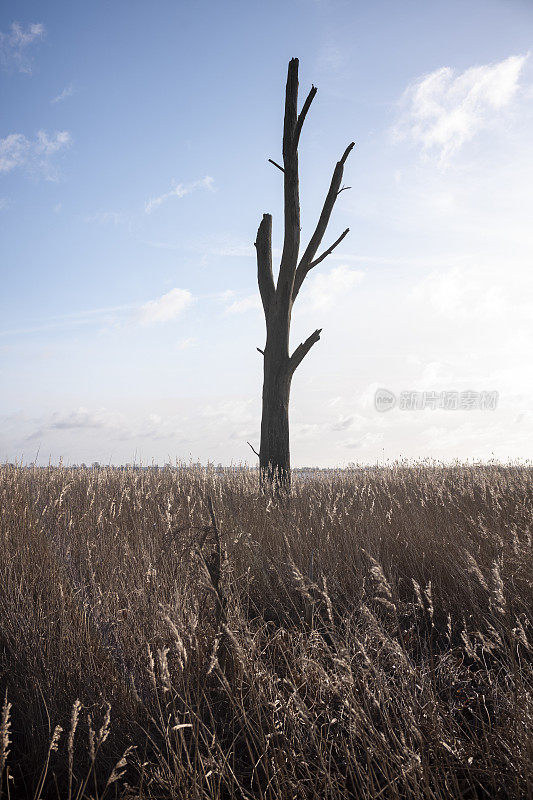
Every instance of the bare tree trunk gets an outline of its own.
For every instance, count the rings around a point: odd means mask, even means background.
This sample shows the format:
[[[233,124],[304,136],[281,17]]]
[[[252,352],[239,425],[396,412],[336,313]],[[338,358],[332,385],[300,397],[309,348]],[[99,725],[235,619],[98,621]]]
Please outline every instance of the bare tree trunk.
[[[268,353],[268,343],[265,352],[263,395],[261,433],[260,458],[260,468],[262,477],[272,483],[288,486],[290,482],[289,419],[289,408],[290,378],[287,372],[286,363],[279,363],[275,355]]]
[[[308,272],[325,258],[342,240],[349,231],[344,231],[334,244],[319,257],[315,257],[328,224],[332,209],[338,195],[342,190],[340,186],[345,162],[354,144],[350,144],[335,168],[330,187],[315,231],[300,261],[300,215],[298,161],[298,143],[303,123],[317,90],[312,87],[299,115],[297,111],[298,87],[298,59],[292,59],[289,64],[286,91],[283,142],[283,167],[271,160],[284,174],[284,241],[277,283],[275,285],[272,268],[272,216],[265,213],[259,227],[255,244],[257,253],[258,282],[266,320],[266,346],[263,352],[264,370],[260,457],[261,481],[287,488],[290,487],[289,408],[290,386],[294,372],[305,356],[320,337],[321,330],[317,329],[289,356],[289,340],[292,305]]]

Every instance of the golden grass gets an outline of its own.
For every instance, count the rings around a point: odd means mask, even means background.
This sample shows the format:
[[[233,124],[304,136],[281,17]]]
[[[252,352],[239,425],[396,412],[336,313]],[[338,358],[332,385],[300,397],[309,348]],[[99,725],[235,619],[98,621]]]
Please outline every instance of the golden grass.
[[[533,470],[528,466],[399,464],[294,479],[290,500],[258,493],[256,472],[189,469],[140,470],[1,467],[0,472],[0,701],[0,797],[61,798],[316,798],[432,798],[533,798],[533,568],[532,564]]]

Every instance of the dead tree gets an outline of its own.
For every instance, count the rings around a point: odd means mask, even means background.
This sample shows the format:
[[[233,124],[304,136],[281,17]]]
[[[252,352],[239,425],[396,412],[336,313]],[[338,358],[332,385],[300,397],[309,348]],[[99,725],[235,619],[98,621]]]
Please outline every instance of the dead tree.
[[[298,58],[289,62],[286,90],[283,143],[283,167],[269,159],[272,164],[282,171],[284,180],[284,241],[277,283],[274,282],[272,266],[272,215],[264,214],[258,229],[255,245],[257,254],[258,283],[266,321],[266,344],[263,352],[264,373],[260,451],[259,455],[261,480],[288,488],[290,483],[289,416],[289,400],[292,377],[295,371],[312,347],[320,338],[321,329],[316,330],[289,355],[289,338],[292,306],[309,271],[324,260],[341,242],[348,233],[348,228],[321,255],[317,255],[336,200],[345,187],[341,187],[344,165],[355,143],[349,144],[335,167],[328,192],[314,232],[302,256],[300,258],[300,219],[298,153],[298,144],[304,121],[317,91],[313,85],[299,114],[297,109],[298,91]]]

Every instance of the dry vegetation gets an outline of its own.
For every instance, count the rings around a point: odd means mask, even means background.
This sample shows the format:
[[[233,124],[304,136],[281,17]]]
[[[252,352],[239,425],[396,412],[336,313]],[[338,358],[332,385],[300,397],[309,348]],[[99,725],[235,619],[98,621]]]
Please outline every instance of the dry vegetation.
[[[533,798],[533,582],[532,549],[533,471],[528,466],[438,466],[426,464],[352,470],[295,482],[289,501],[258,494],[256,473],[189,470],[37,469],[4,466],[0,471],[0,707],[0,789],[0,797],[284,798]]]

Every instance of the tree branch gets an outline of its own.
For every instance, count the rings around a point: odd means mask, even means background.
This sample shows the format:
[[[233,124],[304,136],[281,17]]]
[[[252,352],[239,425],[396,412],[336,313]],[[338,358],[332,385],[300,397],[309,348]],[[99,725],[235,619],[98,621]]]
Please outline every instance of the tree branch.
[[[275,166],[280,170],[283,172],[284,172],[284,168],[278,164],[278,163],[273,160],[269,158],[268,161]]]
[[[355,144],[353,141],[348,146],[340,160],[336,164],[327,195],[315,230],[303,255],[297,268],[293,287],[292,300],[294,301],[309,270],[325,232],[336,200],[338,196],[343,174],[344,165],[349,155]]]
[[[297,147],[295,143],[295,134],[297,122],[298,74],[299,60],[295,58],[289,61],[286,89],[283,142],[284,189],[284,240],[276,291],[281,300],[282,306],[288,310],[291,300],[294,278],[298,260],[300,241],[300,215]]]
[[[351,151],[355,145],[355,142],[351,142],[347,147],[339,163],[340,163],[344,166],[345,163]]]
[[[312,102],[317,92],[317,88],[313,85],[305,101],[297,120],[294,138],[296,148],[298,145],[300,136],[303,125],[304,122]]]
[[[319,341],[322,329],[317,329],[302,343],[296,348],[289,360],[288,368],[289,370],[289,374],[292,375],[314,344]]]
[[[322,254],[309,265],[309,270],[311,269],[324,260],[342,241],[349,232],[349,228],[344,231],[338,239]]]
[[[264,356],[264,350],[263,350],[258,347],[256,347],[257,351]]]
[[[251,444],[248,440],[247,443],[251,448],[255,455],[259,458],[260,456],[259,454]]]
[[[273,298],[275,293],[275,288],[272,267],[272,216],[269,214],[264,214],[258,229],[255,245],[257,256],[258,278],[258,283],[265,315],[267,315]]]

